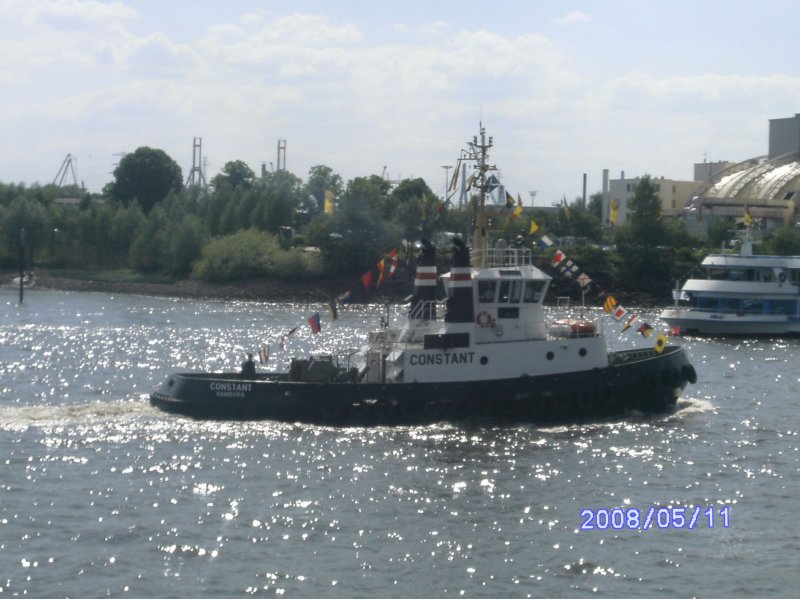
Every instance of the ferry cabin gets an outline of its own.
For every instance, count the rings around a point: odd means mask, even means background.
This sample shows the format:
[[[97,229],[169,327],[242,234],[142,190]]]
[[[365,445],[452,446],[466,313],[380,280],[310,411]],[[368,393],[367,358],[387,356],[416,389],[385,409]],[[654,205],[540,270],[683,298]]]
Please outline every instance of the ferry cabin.
[[[704,260],[702,266],[706,275],[706,279],[689,279],[682,289],[689,297],[691,310],[724,314],[749,315],[773,315],[794,318],[800,317],[800,257],[711,255]]]

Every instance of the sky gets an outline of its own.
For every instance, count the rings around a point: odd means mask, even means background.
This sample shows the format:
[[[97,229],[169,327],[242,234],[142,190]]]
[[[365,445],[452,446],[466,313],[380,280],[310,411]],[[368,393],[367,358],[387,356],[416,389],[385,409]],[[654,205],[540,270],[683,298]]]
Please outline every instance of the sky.
[[[311,167],[325,164],[346,181],[376,174],[393,180],[422,177],[436,194],[444,194],[447,171],[483,124],[494,145],[490,157],[508,191],[542,207],[581,196],[586,173],[588,195],[601,190],[603,168],[614,178],[646,175],[691,180],[694,162],[743,160],[767,153],[769,120],[800,114],[800,70],[795,56],[800,4],[796,0],[544,1],[406,0],[402,2],[363,1],[145,0],[140,1],[0,0],[0,183],[52,184],[67,156],[73,157],[78,182],[95,193],[112,180],[119,157],[142,146],[162,149],[180,165],[185,180],[192,168],[194,138],[201,138],[206,181],[219,172],[228,161],[243,160],[257,173],[276,164],[278,140],[285,140],[286,169],[305,180]]]

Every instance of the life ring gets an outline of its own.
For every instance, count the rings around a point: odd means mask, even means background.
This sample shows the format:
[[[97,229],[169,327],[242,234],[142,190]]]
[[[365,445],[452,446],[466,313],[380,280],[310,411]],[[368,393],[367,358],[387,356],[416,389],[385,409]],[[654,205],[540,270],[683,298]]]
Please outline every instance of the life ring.
[[[486,311],[482,311],[477,314],[476,321],[480,327],[485,328],[491,326],[493,321],[491,315]]]

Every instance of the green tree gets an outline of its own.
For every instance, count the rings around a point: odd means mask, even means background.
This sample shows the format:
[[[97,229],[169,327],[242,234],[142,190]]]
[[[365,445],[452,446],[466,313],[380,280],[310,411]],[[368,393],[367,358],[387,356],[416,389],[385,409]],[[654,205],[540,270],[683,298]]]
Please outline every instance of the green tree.
[[[603,198],[603,193],[598,192],[590,195],[586,208],[587,211],[595,216],[602,224]]]
[[[422,235],[430,237],[443,223],[444,205],[435,195],[422,178],[402,180],[391,192],[388,197],[384,217],[394,222],[402,228],[402,234],[405,239],[417,239]]]
[[[253,170],[244,162],[240,160],[234,160],[226,163],[220,172],[211,179],[211,184],[212,188],[217,189],[226,184],[233,188],[237,188],[242,186],[247,187],[252,186],[256,179],[256,176]]]
[[[785,256],[792,255],[800,255],[800,230],[792,226],[786,225],[774,231],[765,241],[761,249],[764,254]]]
[[[268,173],[262,178],[261,183],[265,192],[261,206],[261,211],[258,218],[254,218],[254,222],[261,229],[276,234],[284,227],[294,227],[297,207],[303,203],[302,181],[295,175],[285,170],[280,170],[273,173]]]
[[[189,214],[177,226],[175,233],[171,236],[169,246],[169,269],[172,273],[180,276],[189,274],[194,263],[201,257],[203,248],[207,241],[208,235],[203,223],[198,216]]]
[[[622,230],[629,226],[630,242],[635,245],[646,246],[661,245],[664,241],[665,236],[664,225],[661,218],[662,212],[661,200],[657,193],[656,186],[649,175],[645,175],[638,183],[633,196],[629,201],[630,221],[617,230]]]
[[[113,173],[114,179],[106,188],[109,197],[113,200],[121,203],[126,206],[133,202],[138,202],[146,214],[156,205],[160,203],[170,192],[178,192],[182,186],[182,172],[177,163],[162,150],[145,147],[141,147],[132,153],[125,155],[120,161]]]
[[[314,220],[309,228],[309,240],[321,249],[327,270],[331,272],[356,272],[372,266],[377,256],[383,255],[390,246],[399,245],[401,233],[397,225],[388,221],[384,216],[388,201],[387,196],[390,184],[380,177],[374,175],[367,178],[361,177],[350,181],[333,215],[320,214]]]
[[[317,214],[324,210],[325,191],[331,191],[336,198],[342,194],[344,186],[340,175],[334,173],[330,167],[323,165],[316,165],[309,168],[308,178],[302,189],[302,194],[305,199],[311,199],[312,203],[304,207],[308,212],[310,216]]]
[[[168,258],[170,238],[174,229],[174,224],[167,217],[165,212],[160,206],[156,206],[150,211],[131,246],[129,254],[130,265],[135,269],[144,272],[162,272],[168,269],[169,262]]]
[[[733,238],[733,232],[735,228],[735,223],[733,218],[729,217],[716,217],[711,219],[708,225],[707,236],[707,241],[706,245],[711,248],[720,248],[726,242]]]

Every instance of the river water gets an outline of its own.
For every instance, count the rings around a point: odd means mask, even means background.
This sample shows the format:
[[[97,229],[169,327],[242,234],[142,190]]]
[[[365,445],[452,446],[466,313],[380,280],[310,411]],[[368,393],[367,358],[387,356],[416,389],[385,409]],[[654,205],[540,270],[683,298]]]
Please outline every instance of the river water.
[[[339,352],[361,343],[386,312],[381,306],[347,307],[335,323],[322,316],[322,333],[313,337],[305,321],[320,305],[244,303],[30,290],[20,306],[15,290],[2,290],[0,322],[0,593],[6,596],[61,597],[143,596],[432,597],[675,597],[798,596],[800,445],[798,339],[682,339],[698,372],[698,384],[688,387],[674,414],[548,428],[483,424],[363,429],[255,422],[202,422],[162,413],[149,406],[146,395],[174,369],[228,370],[239,366],[244,353],[271,344],[270,368],[284,367],[288,353]],[[632,331],[620,333],[608,325],[611,348],[650,344]],[[283,352],[276,345],[279,336],[300,323]]]

